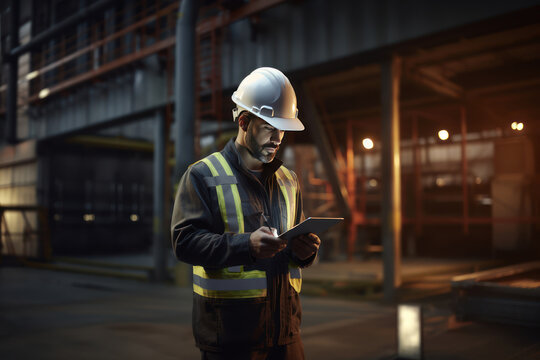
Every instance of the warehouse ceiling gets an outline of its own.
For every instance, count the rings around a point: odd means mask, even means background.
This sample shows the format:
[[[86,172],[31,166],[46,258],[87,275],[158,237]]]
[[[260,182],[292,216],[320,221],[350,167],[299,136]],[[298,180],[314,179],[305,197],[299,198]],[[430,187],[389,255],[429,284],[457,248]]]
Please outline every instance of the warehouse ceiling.
[[[505,130],[513,120],[526,123],[529,131],[540,133],[540,48],[540,24],[533,24],[474,37],[463,37],[453,41],[427,47],[416,46],[399,52],[402,62],[402,72],[400,93],[402,114],[402,136],[408,135],[406,116],[413,113],[437,123],[446,123],[448,127],[459,128],[460,118],[459,106],[464,105],[467,110],[467,121],[470,132],[500,128]],[[371,121],[380,117],[380,64],[372,64],[350,68],[336,73],[316,77],[309,81],[309,86],[325,121],[337,123],[352,119],[368,128],[377,128],[380,121]]]

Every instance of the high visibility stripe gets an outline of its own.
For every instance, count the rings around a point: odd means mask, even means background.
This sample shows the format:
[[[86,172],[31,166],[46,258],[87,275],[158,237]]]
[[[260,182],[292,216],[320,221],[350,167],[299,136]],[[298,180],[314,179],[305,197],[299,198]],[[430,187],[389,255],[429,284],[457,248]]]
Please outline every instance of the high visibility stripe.
[[[194,292],[202,296],[210,298],[230,299],[253,298],[267,297],[267,289],[246,290],[234,291],[219,291],[204,289],[194,283],[193,288]]]
[[[225,228],[225,232],[230,232],[229,227],[229,223],[228,221],[226,208],[225,199],[223,192],[223,188],[222,185],[217,185],[216,188],[217,195],[220,212],[221,213]],[[205,158],[201,160],[207,165],[211,172],[214,177],[220,176],[219,175],[216,169],[212,163],[208,158]]]
[[[235,279],[258,278],[266,278],[266,274],[265,271],[256,270],[246,271],[242,271],[241,273],[233,272],[223,272],[224,269],[210,270],[206,271],[203,266],[193,266],[193,273],[198,276],[206,278],[218,279],[222,278]]]
[[[224,291],[251,290],[262,289],[266,289],[266,278],[257,278],[235,279],[213,279],[201,277],[194,274],[193,279],[193,283],[207,290]]]
[[[289,267],[289,271],[291,278],[297,279],[301,278],[301,272],[299,268],[297,267]]]
[[[238,233],[244,233],[244,218],[242,209],[241,205],[241,201],[237,185],[235,184],[231,184],[231,188],[234,199],[234,203],[236,210],[236,214],[238,225]],[[230,166],[221,153],[218,152],[214,154],[218,160],[221,164],[227,175],[234,176],[232,170]]]
[[[203,178],[205,182],[208,187],[215,187],[219,185],[228,185],[237,184],[238,182],[235,176],[230,176],[226,175],[228,176],[207,177]]]

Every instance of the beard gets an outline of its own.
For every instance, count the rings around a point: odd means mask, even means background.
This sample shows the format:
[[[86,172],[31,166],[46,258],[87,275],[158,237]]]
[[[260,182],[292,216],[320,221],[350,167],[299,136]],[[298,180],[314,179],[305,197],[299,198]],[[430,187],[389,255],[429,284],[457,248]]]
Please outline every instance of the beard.
[[[250,153],[253,157],[260,161],[264,163],[269,163],[273,161],[278,151],[279,147],[271,143],[267,143],[261,146],[256,141],[255,137],[252,132],[249,128],[246,134],[245,142]],[[267,151],[274,149],[274,152]]]

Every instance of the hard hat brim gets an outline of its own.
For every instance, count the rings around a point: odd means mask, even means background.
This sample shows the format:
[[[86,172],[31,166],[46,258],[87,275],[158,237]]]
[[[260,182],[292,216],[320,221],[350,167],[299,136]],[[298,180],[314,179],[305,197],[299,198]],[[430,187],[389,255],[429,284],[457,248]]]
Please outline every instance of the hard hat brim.
[[[260,113],[254,111],[243,104],[241,102],[236,95],[236,91],[231,97],[234,103],[236,103],[240,113],[242,111],[246,111],[262,119],[271,125],[279,130],[286,131],[304,131],[305,127],[298,117],[294,118],[284,118],[269,116],[264,115]]]
[[[297,118],[288,119],[282,118],[270,117],[258,114],[254,114],[268,123],[279,130],[286,131],[303,131],[305,128],[302,122]]]

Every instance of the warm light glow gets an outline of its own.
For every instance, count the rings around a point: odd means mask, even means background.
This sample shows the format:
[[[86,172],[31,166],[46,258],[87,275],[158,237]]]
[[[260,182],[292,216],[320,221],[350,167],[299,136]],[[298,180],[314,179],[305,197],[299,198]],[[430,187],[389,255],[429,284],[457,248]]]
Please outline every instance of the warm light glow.
[[[83,220],[86,222],[91,222],[95,220],[95,215],[93,214],[84,214],[83,216]]]
[[[368,182],[369,186],[372,187],[377,187],[378,183],[379,182],[375,179],[370,179]]]
[[[362,144],[364,148],[368,150],[373,148],[374,147],[374,143],[373,142],[370,138],[365,138],[362,140]]]
[[[448,139],[449,138],[449,134],[447,130],[441,130],[438,132],[438,136],[442,141],[443,139],[443,141]]]
[[[39,98],[42,99],[48,96],[50,92],[51,91],[47,88],[43,89],[39,92]]]
[[[436,181],[436,185],[440,187],[443,187],[445,184],[445,182],[443,178],[437,178]]]
[[[524,127],[524,124],[522,122],[518,122],[514,121],[513,123],[512,121],[511,128],[514,130],[518,131],[522,131]]]
[[[130,220],[133,222],[137,222],[139,220],[139,216],[136,214],[131,214],[130,216]]]
[[[35,78],[39,75],[39,72],[36,70],[31,72],[26,75],[26,80],[30,81],[31,80]]]
[[[421,359],[423,354],[422,353],[422,312],[420,306],[410,305],[398,305],[398,358],[417,359]]]
[[[475,183],[478,185],[482,183],[482,179],[480,177],[476,177],[475,179]]]

